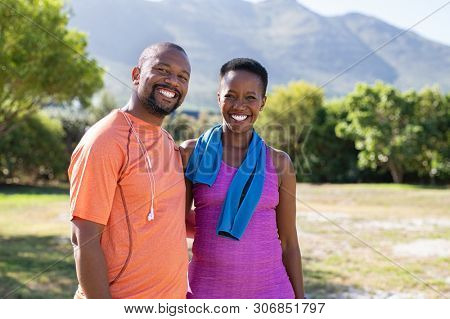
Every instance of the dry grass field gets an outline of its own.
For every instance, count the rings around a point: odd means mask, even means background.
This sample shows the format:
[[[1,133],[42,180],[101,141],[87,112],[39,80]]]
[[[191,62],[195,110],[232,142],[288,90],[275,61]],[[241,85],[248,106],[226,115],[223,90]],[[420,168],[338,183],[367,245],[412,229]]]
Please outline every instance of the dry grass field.
[[[406,185],[324,185],[320,186],[300,184],[297,191],[298,205],[297,204],[299,233],[305,271],[307,293],[314,298],[441,298],[450,296],[450,190],[426,188]]]
[[[430,188],[411,185],[363,184],[339,185],[319,185],[299,184],[297,190],[298,231],[303,258],[306,293],[311,298],[441,298],[450,296],[450,188]],[[76,281],[69,235],[67,188],[18,187],[2,186],[0,190],[0,298],[72,298],[76,285]]]

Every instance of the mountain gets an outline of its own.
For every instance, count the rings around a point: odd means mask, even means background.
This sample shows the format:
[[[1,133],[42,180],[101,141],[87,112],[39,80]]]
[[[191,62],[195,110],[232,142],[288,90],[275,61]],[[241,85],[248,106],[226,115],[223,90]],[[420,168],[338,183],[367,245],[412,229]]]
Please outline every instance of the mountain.
[[[329,17],[322,16],[303,6],[295,0],[268,0],[256,3],[239,0],[165,0],[158,2],[139,0],[72,0],[70,26],[88,33],[89,52],[116,78],[106,75],[106,87],[123,102],[129,97],[130,69],[135,65],[140,52],[149,44],[159,41],[170,41],[181,45],[188,53],[192,68],[191,82],[186,104],[191,107],[216,107],[215,94],[217,87],[218,70],[223,63],[234,57],[253,57],[268,68],[270,87],[301,79],[320,85],[327,83],[324,88],[328,96],[343,95],[352,90],[356,82],[382,80],[403,89],[413,88],[419,89],[426,85],[439,84],[444,91],[450,91],[450,47],[426,39],[412,32],[406,32],[393,40],[402,30],[373,17],[357,14]],[[388,41],[383,48],[375,50]]]

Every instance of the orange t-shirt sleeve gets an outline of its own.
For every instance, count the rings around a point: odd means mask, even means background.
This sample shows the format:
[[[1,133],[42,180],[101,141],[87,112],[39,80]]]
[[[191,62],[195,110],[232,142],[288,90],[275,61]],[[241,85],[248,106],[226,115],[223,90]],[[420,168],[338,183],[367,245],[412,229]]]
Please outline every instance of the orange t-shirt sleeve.
[[[124,159],[124,155],[117,142],[113,139],[107,136],[102,136],[98,137],[84,137],[73,153],[68,172],[70,183],[70,209],[72,218],[77,217],[97,223],[106,225],[109,218],[116,190],[119,175]]]

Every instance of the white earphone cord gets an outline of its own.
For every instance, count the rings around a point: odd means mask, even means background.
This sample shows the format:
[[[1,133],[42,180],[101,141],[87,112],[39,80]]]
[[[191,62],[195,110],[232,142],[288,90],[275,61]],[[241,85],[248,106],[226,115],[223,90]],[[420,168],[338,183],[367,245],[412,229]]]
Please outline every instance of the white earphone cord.
[[[147,220],[150,221],[154,219],[154,199],[156,190],[155,186],[156,184],[151,161],[150,157],[144,145],[136,131],[132,122],[124,111],[121,112],[124,116],[132,131],[132,132],[136,139],[138,143],[141,152],[143,153],[147,171],[149,178],[151,190],[151,205],[150,210],[147,216]]]

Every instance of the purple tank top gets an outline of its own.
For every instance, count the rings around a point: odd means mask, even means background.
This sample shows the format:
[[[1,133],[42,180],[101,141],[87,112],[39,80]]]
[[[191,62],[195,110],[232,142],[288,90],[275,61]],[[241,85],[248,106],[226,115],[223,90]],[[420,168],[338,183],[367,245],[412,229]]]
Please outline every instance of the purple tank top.
[[[240,241],[222,237],[216,235],[216,227],[226,195],[229,186],[237,170],[222,161],[218,175],[214,184],[210,187],[204,184],[194,184],[193,190],[196,218],[196,233],[193,245],[193,258],[189,266],[189,277],[190,291],[186,297],[199,299],[238,298],[259,299],[282,298],[294,298],[294,293],[282,261],[282,252],[281,245],[278,235],[275,209],[279,202],[278,177],[273,165],[269,150],[266,147],[266,175],[262,194],[250,221]]]

